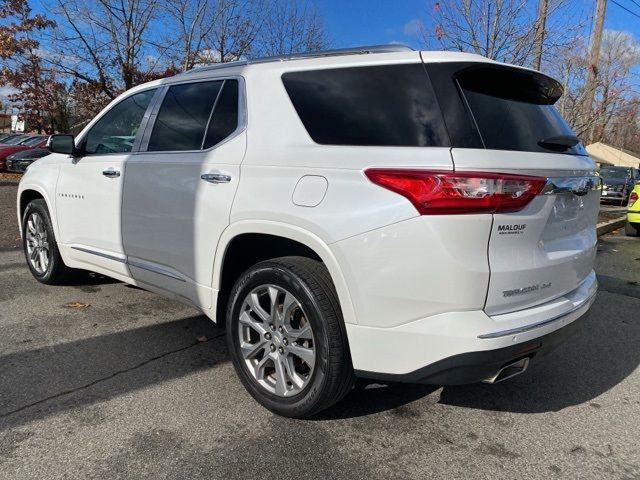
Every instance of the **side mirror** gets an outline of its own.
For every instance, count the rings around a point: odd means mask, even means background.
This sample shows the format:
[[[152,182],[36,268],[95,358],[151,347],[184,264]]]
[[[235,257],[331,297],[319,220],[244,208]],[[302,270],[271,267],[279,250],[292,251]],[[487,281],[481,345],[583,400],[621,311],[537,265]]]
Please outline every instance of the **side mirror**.
[[[56,134],[50,136],[47,143],[47,147],[51,152],[65,154],[70,155],[74,155],[78,153],[75,147],[75,140],[73,135],[60,134]]]

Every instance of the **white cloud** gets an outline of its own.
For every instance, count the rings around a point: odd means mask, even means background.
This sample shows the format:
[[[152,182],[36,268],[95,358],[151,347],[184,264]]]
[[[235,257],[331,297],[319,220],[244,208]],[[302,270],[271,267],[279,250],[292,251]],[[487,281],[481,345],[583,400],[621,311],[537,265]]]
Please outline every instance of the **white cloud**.
[[[422,21],[418,18],[414,18],[406,23],[403,28],[404,34],[408,36],[413,36],[417,35],[421,32],[423,25]]]
[[[14,94],[18,92],[18,90],[12,87],[4,86],[5,87],[0,87],[0,98],[6,98],[10,95]]]

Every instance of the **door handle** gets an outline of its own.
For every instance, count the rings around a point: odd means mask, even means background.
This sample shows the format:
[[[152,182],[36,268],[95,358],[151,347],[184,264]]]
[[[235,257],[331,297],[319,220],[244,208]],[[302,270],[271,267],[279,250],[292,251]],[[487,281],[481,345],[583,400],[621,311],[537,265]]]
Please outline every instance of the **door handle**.
[[[201,179],[210,183],[218,184],[221,183],[229,183],[231,180],[231,176],[227,174],[223,173],[206,173],[201,175]]]
[[[103,170],[102,173],[105,176],[109,178],[116,178],[120,176],[120,171],[119,171],[112,169],[106,169],[108,170]]]

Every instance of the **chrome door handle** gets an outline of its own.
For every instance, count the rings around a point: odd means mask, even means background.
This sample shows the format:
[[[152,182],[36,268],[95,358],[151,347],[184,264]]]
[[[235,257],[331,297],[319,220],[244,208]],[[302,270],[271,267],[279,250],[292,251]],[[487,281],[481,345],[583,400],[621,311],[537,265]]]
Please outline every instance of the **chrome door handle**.
[[[108,170],[103,170],[102,174],[107,177],[110,178],[115,178],[120,176],[120,171],[115,170],[111,169],[106,169]]]
[[[201,175],[201,179],[210,183],[218,184],[221,183],[229,183],[231,180],[231,176],[227,174],[221,173],[206,173]]]

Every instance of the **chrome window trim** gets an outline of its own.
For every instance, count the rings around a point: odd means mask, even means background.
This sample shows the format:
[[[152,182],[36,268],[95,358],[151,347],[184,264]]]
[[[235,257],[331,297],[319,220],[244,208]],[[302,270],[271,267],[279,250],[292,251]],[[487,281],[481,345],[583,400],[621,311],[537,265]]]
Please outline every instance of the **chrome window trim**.
[[[213,150],[233,139],[238,136],[246,130],[248,114],[247,115],[246,83],[244,77],[237,75],[207,78],[189,79],[190,80],[183,79],[162,85],[162,97],[151,114],[149,120],[146,125],[144,134],[140,147],[137,153],[143,156],[157,154],[184,154],[200,152],[208,152]],[[147,150],[152,130],[161,105],[168,90],[172,86],[193,83],[199,83],[219,81],[223,81],[223,88],[226,80],[238,80],[238,123],[237,127],[232,133],[219,143],[207,149],[187,150],[167,150],[149,151]],[[221,87],[219,94],[223,91]],[[203,141],[206,137],[206,132]]]

